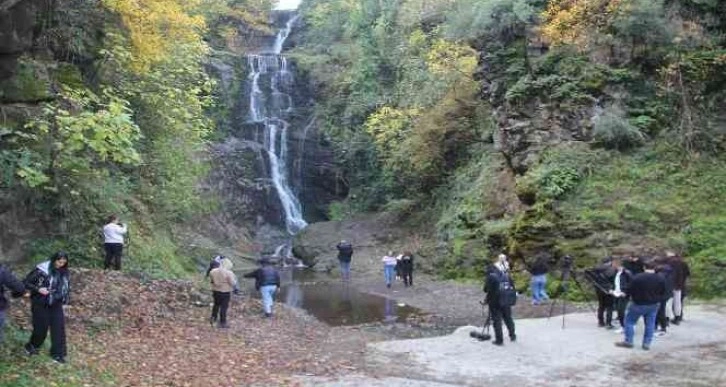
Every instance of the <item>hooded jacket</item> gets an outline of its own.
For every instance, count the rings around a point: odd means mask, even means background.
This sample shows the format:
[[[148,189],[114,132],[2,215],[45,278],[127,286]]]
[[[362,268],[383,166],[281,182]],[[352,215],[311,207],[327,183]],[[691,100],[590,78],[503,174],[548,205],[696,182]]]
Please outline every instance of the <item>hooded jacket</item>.
[[[25,287],[23,283],[14,276],[8,269],[1,265],[0,266],[0,312],[6,309],[8,305],[8,301],[5,297],[5,288],[7,287],[11,292],[11,296],[16,297],[22,296],[25,291]]]
[[[54,268],[54,263],[57,258],[52,259],[38,264],[35,269],[28,274],[24,281],[26,289],[31,292],[31,302],[42,304],[49,306],[59,303],[68,304],[70,297],[70,283],[67,265],[60,269]],[[49,295],[43,295],[38,291],[42,288],[48,288]]]

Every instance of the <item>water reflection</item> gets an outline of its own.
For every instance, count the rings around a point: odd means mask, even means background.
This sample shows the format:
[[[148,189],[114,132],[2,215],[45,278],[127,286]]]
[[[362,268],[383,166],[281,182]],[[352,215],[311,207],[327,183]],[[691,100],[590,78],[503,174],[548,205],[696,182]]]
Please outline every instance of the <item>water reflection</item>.
[[[422,314],[418,309],[407,306],[401,306],[394,300],[374,295],[358,292],[348,284],[335,281],[310,272],[298,270],[288,269],[281,271],[282,289],[279,299],[287,305],[303,309],[322,321],[332,326],[347,325],[354,325],[381,321],[390,323],[405,321],[407,317]]]

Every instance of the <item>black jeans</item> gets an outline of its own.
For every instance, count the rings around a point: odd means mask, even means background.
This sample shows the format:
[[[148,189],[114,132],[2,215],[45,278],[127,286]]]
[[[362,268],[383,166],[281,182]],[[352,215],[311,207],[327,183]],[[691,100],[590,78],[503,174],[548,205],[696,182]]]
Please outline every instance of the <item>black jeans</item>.
[[[413,285],[413,278],[412,274],[413,270],[412,268],[405,268],[405,267],[401,269],[401,275],[403,279],[405,286],[408,286]]]
[[[624,328],[624,319],[626,312],[628,301],[628,297],[615,297],[614,300],[614,306],[617,313],[617,318],[620,324],[620,326]]]
[[[119,243],[105,243],[104,246],[106,254],[105,256],[104,269],[112,268],[116,270],[121,270],[121,259],[123,247],[123,244]]]
[[[6,311],[4,310],[0,310],[0,343],[1,345],[3,341],[4,329],[5,323],[5,319]]]
[[[214,302],[212,310],[212,315],[211,317],[213,321],[217,321],[218,313],[219,315],[219,321],[222,325],[226,324],[227,320],[227,312],[230,300],[231,294],[228,292],[221,292],[213,291],[213,298]]]
[[[660,303],[656,319],[656,327],[660,328],[662,331],[666,331],[667,328],[669,324],[668,319],[666,313],[666,307],[668,300],[665,300]]]
[[[67,355],[64,312],[63,305],[59,303],[47,306],[39,302],[34,302],[31,307],[33,331],[29,343],[35,349],[41,348],[47,336],[48,330],[50,327],[51,341],[50,355],[54,357],[64,357]]]
[[[490,318],[494,329],[495,337],[495,341],[501,343],[503,340],[502,319],[507,328],[510,338],[516,337],[515,330],[515,326],[512,317],[511,307],[503,307],[496,305],[489,304],[489,308]]]
[[[599,291],[596,292],[598,299],[598,308],[597,312],[598,322],[601,325],[612,325],[613,305],[614,303],[613,296]]]

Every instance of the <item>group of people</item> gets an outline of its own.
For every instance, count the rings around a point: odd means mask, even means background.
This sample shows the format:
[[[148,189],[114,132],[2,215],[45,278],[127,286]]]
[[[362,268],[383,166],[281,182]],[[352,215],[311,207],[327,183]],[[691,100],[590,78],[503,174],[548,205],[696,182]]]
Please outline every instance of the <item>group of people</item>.
[[[633,342],[634,328],[638,321],[643,318],[645,326],[642,349],[649,350],[655,335],[661,336],[665,335],[670,324],[679,325],[683,319],[683,302],[687,280],[690,275],[689,267],[682,257],[668,251],[664,257],[643,257],[607,258],[600,266],[586,272],[590,281],[595,285],[598,302],[597,318],[599,326],[608,329],[617,329],[612,323],[613,311],[617,312],[617,317],[620,327],[619,332],[624,332],[624,340],[616,344],[621,347],[630,348],[634,346]]]
[[[381,261],[383,262],[384,268],[384,277],[387,288],[391,288],[394,281],[397,278],[401,279],[406,287],[413,286],[413,277],[414,259],[413,255],[410,251],[406,251],[401,254],[396,255],[393,251],[388,251],[387,255],[383,256]]]
[[[29,297],[31,301],[31,316],[33,330],[30,338],[24,347],[28,355],[37,355],[45,340],[50,329],[51,342],[50,355],[55,362],[64,363],[67,354],[65,326],[64,306],[68,304],[70,297],[70,278],[68,268],[68,256],[63,250],[51,255],[50,259],[39,264],[21,281],[7,268],[0,266],[0,342],[1,342],[8,302],[5,296],[5,288],[9,289],[12,297]]]
[[[210,279],[212,289],[213,303],[211,315],[209,320],[212,327],[216,323],[219,328],[228,328],[227,319],[227,313],[232,293],[240,294],[237,278],[232,271],[233,265],[232,261],[222,255],[218,255],[211,260],[206,274]],[[264,314],[265,317],[272,317],[274,297],[279,290],[281,285],[279,273],[273,264],[273,260],[264,258],[259,261],[261,267],[243,275],[244,278],[255,278],[255,289],[261,293]]]
[[[403,281],[406,287],[413,285],[414,255],[409,251],[405,251],[397,255],[393,251],[389,251],[382,258],[384,278],[387,287],[391,288],[395,280],[399,279]],[[352,257],[354,252],[352,244],[346,240],[341,240],[336,246],[338,253],[337,257],[339,262],[341,277],[343,281],[349,281],[350,279]]]
[[[641,344],[642,349],[649,350],[658,327],[658,336],[664,336],[670,324],[679,325],[683,320],[683,300],[685,296],[686,283],[690,273],[689,267],[682,257],[672,252],[668,252],[662,257],[609,257],[596,268],[585,271],[586,278],[595,286],[598,299],[598,326],[614,330],[623,334],[623,340],[616,343],[618,347],[633,348],[635,326],[642,317],[645,326],[643,340]],[[506,326],[511,341],[516,341],[515,325],[512,316],[512,307],[516,302],[517,294],[510,272],[510,268],[507,256],[501,253],[486,269],[484,290],[486,294],[485,302],[489,310],[488,324],[492,324],[494,331],[494,344],[503,346],[502,322]],[[526,265],[531,277],[532,304],[537,305],[549,298],[545,290],[547,272],[549,268],[546,258],[539,258],[531,265]],[[613,315],[616,311],[620,328],[613,326]]]

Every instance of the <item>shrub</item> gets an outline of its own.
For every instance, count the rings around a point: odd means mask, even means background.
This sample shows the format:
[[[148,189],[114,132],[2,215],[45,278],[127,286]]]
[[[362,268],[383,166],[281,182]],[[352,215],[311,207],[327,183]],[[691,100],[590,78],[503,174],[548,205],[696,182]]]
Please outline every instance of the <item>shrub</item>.
[[[593,129],[593,136],[595,141],[610,149],[624,150],[642,145],[645,139],[645,136],[640,129],[629,122],[621,108],[613,106],[606,109],[601,115],[596,118]]]

